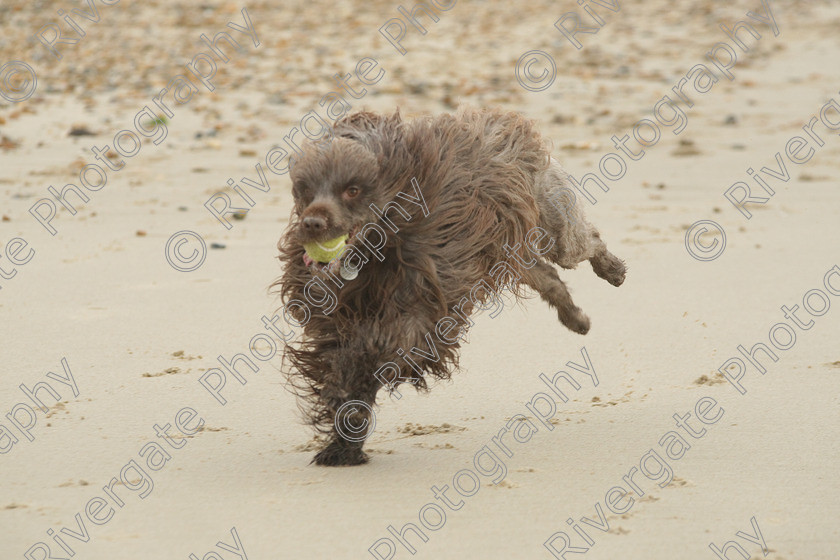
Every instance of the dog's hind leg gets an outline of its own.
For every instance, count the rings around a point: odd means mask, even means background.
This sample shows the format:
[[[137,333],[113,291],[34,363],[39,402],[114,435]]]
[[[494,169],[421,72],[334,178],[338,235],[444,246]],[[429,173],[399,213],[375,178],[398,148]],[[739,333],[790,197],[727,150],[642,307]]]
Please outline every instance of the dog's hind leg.
[[[591,265],[596,275],[605,280],[614,286],[619,286],[624,282],[626,275],[626,267],[624,262],[608,251],[602,241],[603,250],[597,253],[589,259]]]
[[[537,291],[543,300],[556,309],[561,323],[574,332],[585,335],[590,329],[590,319],[574,303],[566,286],[552,266],[543,261],[539,261],[531,268],[524,272],[522,281]]]
[[[589,260],[595,273],[615,286],[621,285],[625,279],[626,269],[624,263],[618,258],[608,251],[596,228],[587,221],[574,193],[568,175],[553,158],[550,168],[537,178],[534,195],[540,211],[540,226],[554,238],[554,245],[542,256],[564,268],[574,268],[582,261]]]

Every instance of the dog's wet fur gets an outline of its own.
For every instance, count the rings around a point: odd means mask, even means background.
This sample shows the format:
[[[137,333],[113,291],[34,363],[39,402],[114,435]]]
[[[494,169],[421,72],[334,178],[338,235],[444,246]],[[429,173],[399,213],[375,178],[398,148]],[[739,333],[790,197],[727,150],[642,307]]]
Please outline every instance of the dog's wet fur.
[[[456,333],[472,324],[468,314],[494,296],[486,290],[476,297],[475,285],[492,280],[491,270],[500,262],[508,262],[506,288],[519,298],[529,286],[557,311],[560,322],[575,333],[587,334],[591,321],[575,304],[552,263],[568,269],[587,259],[596,274],[616,287],[625,279],[625,264],[608,251],[597,230],[586,221],[579,204],[575,204],[569,176],[550,155],[533,122],[516,113],[464,108],[457,113],[403,121],[398,111],[390,116],[361,111],[336,121],[330,141],[306,145],[291,169],[295,205],[289,227],[278,244],[284,273],[275,283],[288,312],[303,328],[303,337],[285,349],[291,382],[312,425],[330,441],[313,459],[318,465],[353,465],[367,462],[362,441],[351,441],[335,425],[336,413],[346,402],[361,401],[372,407],[384,379],[391,390],[403,381],[426,390],[426,377],[447,378],[457,369],[460,339],[443,343],[435,325],[446,316],[458,326],[447,332]],[[346,281],[304,261],[303,243],[330,240],[344,234],[353,236],[367,223],[378,223],[387,234],[381,261],[358,242],[353,247],[369,257],[355,279]],[[526,248],[526,234],[539,226],[555,241],[540,259]],[[411,353],[420,374],[411,367],[379,369],[413,347],[425,350],[428,359]],[[328,286],[338,300],[332,308],[289,306],[289,302],[326,301],[323,286]],[[366,407],[354,406],[343,420],[357,427],[370,420]],[[394,200],[384,220],[372,207],[381,210]],[[417,199],[415,185],[419,185],[423,203],[405,202]],[[312,285],[313,274],[325,277],[323,283]],[[430,350],[429,339],[437,336],[435,353]]]

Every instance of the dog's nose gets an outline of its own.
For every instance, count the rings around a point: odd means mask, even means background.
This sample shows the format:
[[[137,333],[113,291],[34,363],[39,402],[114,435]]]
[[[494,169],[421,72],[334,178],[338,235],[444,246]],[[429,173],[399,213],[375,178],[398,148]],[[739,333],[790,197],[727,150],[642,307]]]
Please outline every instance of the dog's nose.
[[[303,218],[303,225],[305,230],[312,232],[316,232],[325,230],[327,226],[326,220],[320,217],[316,216],[311,216]]]

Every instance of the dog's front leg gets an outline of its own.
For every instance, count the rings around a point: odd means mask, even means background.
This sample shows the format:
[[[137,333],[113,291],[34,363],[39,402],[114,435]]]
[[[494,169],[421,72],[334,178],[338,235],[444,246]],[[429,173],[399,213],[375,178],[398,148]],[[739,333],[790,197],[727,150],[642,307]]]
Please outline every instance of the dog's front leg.
[[[363,449],[364,442],[372,430],[374,421],[373,407],[380,384],[373,375],[380,353],[377,349],[370,347],[370,341],[359,340],[348,344],[332,352],[328,361],[330,373],[325,379],[319,395],[319,407],[325,421],[323,425],[329,435],[329,444],[312,459],[315,464],[329,466],[356,465],[365,463],[369,460]]]
[[[363,450],[364,441],[369,434],[373,423],[372,407],[374,398],[369,399],[346,399],[335,407],[333,417],[333,429],[328,445],[316,454],[313,460],[316,464],[326,466],[346,466],[363,464],[368,461],[368,456]]]
[[[329,431],[330,443],[315,456],[314,462],[320,465],[353,465],[365,463],[369,459],[362,449],[364,441],[372,430],[374,421],[372,408],[378,391],[384,388],[391,391],[400,383],[409,383],[417,388],[425,388],[425,380],[410,368],[401,369],[396,361],[403,348],[419,347],[437,363],[442,359],[428,333],[433,331],[435,323],[418,320],[422,312],[405,312],[390,317],[386,320],[365,322],[354,328],[352,337],[339,347],[330,350],[323,363],[329,371],[318,394],[318,407],[324,422],[319,423]],[[425,360],[415,356],[414,367],[421,370],[427,367]]]

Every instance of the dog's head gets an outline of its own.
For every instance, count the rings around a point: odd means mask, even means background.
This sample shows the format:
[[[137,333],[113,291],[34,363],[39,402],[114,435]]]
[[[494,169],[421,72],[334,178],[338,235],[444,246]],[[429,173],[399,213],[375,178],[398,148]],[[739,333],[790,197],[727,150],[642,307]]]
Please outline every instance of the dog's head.
[[[303,154],[296,157],[291,172],[297,222],[293,230],[296,241],[300,243],[323,242],[345,235],[349,236],[351,242],[356,232],[374,218],[370,204],[380,205],[381,189],[376,188],[379,174],[379,165],[375,154],[359,142],[338,136],[327,143],[308,144],[305,148]]]

